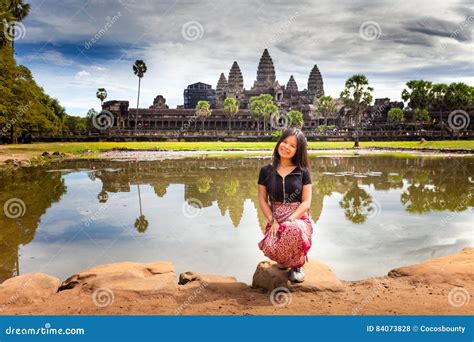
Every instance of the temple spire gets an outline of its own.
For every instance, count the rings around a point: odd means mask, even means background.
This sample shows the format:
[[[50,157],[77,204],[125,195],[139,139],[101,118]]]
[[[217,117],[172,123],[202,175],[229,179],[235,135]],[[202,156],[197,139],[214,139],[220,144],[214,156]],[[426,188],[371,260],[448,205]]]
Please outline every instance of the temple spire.
[[[221,108],[223,103],[227,95],[227,87],[228,85],[227,80],[224,74],[225,73],[221,73],[216,88],[216,104],[217,108]]]
[[[243,81],[243,77],[239,66],[237,62],[235,60],[230,70],[228,78],[228,86],[229,88],[238,89],[243,89],[244,86]]]
[[[238,64],[235,60],[229,73],[228,79],[227,86],[226,96],[231,96],[235,98],[240,103],[242,95],[244,92],[244,83],[242,73]]]
[[[257,76],[254,85],[253,89],[260,90],[265,90],[274,87],[276,81],[276,77],[274,65],[271,57],[267,49],[265,49],[260,59],[259,64],[257,70]]]
[[[293,76],[294,75],[291,75],[289,80],[286,86],[286,91],[291,92],[291,93],[298,92],[298,87],[296,82]]]
[[[225,89],[227,86],[227,80],[224,74],[225,73],[221,73],[216,87],[216,91],[217,93],[225,91]]]
[[[308,79],[308,90],[309,94],[314,95],[318,98],[324,95],[323,82],[321,74],[317,66],[318,65],[314,65],[313,69],[312,69]]]

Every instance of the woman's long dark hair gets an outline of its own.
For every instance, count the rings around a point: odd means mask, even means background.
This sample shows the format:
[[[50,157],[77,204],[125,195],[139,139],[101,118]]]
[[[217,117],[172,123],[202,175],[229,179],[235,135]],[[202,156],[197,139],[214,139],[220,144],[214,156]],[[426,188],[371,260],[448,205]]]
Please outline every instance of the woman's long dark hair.
[[[297,149],[295,154],[292,158],[292,162],[296,165],[302,169],[309,168],[309,161],[307,151],[307,143],[306,138],[304,134],[300,129],[292,128],[286,128],[283,132],[274,149],[273,156],[273,160],[272,164],[276,169],[280,163],[281,159],[278,150],[281,143],[283,141],[288,137],[292,135],[296,136],[297,142]]]

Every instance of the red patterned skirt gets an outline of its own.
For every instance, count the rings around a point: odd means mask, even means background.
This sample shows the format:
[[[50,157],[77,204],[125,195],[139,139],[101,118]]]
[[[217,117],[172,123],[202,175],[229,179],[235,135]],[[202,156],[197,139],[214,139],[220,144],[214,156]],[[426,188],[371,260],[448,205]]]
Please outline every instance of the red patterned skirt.
[[[313,229],[311,221],[306,213],[298,219],[286,224],[281,224],[275,237],[269,235],[270,226],[268,223],[265,229],[265,236],[258,244],[259,247],[268,258],[288,267],[302,267],[307,259],[307,254],[312,244],[312,237]],[[297,209],[301,202],[285,203],[275,201],[272,205],[272,211],[277,222],[282,223]]]

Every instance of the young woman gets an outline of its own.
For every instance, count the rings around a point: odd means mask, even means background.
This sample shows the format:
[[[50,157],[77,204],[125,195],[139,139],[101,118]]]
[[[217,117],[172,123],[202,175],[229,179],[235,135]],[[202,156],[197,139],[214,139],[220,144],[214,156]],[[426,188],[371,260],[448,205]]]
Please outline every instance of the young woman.
[[[311,221],[307,213],[310,208],[312,188],[307,151],[307,145],[305,135],[298,129],[291,128],[284,130],[274,149],[272,163],[266,165],[261,168],[258,181],[259,206],[267,220],[264,238],[257,244],[267,257],[277,262],[280,269],[286,269],[291,268],[290,275],[290,280],[294,282],[300,282],[304,281],[303,265],[307,259],[307,253],[311,246],[313,229]]]

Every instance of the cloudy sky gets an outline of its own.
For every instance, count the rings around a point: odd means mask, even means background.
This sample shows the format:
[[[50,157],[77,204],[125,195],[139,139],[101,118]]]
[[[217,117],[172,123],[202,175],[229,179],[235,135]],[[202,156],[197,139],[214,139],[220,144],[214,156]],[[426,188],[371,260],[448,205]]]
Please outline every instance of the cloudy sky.
[[[308,75],[315,63],[323,74],[325,93],[337,98],[346,79],[356,73],[365,73],[375,90],[374,97],[388,97],[398,101],[404,84],[411,79],[424,79],[436,82],[464,82],[474,85],[473,53],[474,7],[471,1],[355,1],[205,0],[200,1],[168,0],[29,0],[32,10],[20,29],[16,52],[18,61],[31,68],[37,81],[51,95],[59,99],[69,113],[84,116],[89,108],[99,109],[99,101],[94,97],[97,87],[105,87],[109,93],[108,100],[129,100],[132,105],[136,105],[137,79],[131,68],[136,59],[142,59],[148,64],[148,71],[142,81],[141,107],[149,107],[156,95],[163,94],[171,108],[183,103],[183,89],[189,84],[200,81],[216,86],[221,71],[227,75],[234,60],[238,61],[243,73],[245,88],[250,88],[256,76],[257,65],[264,48],[268,48],[273,59],[280,84],[285,84],[293,74],[300,89],[306,88]]]

